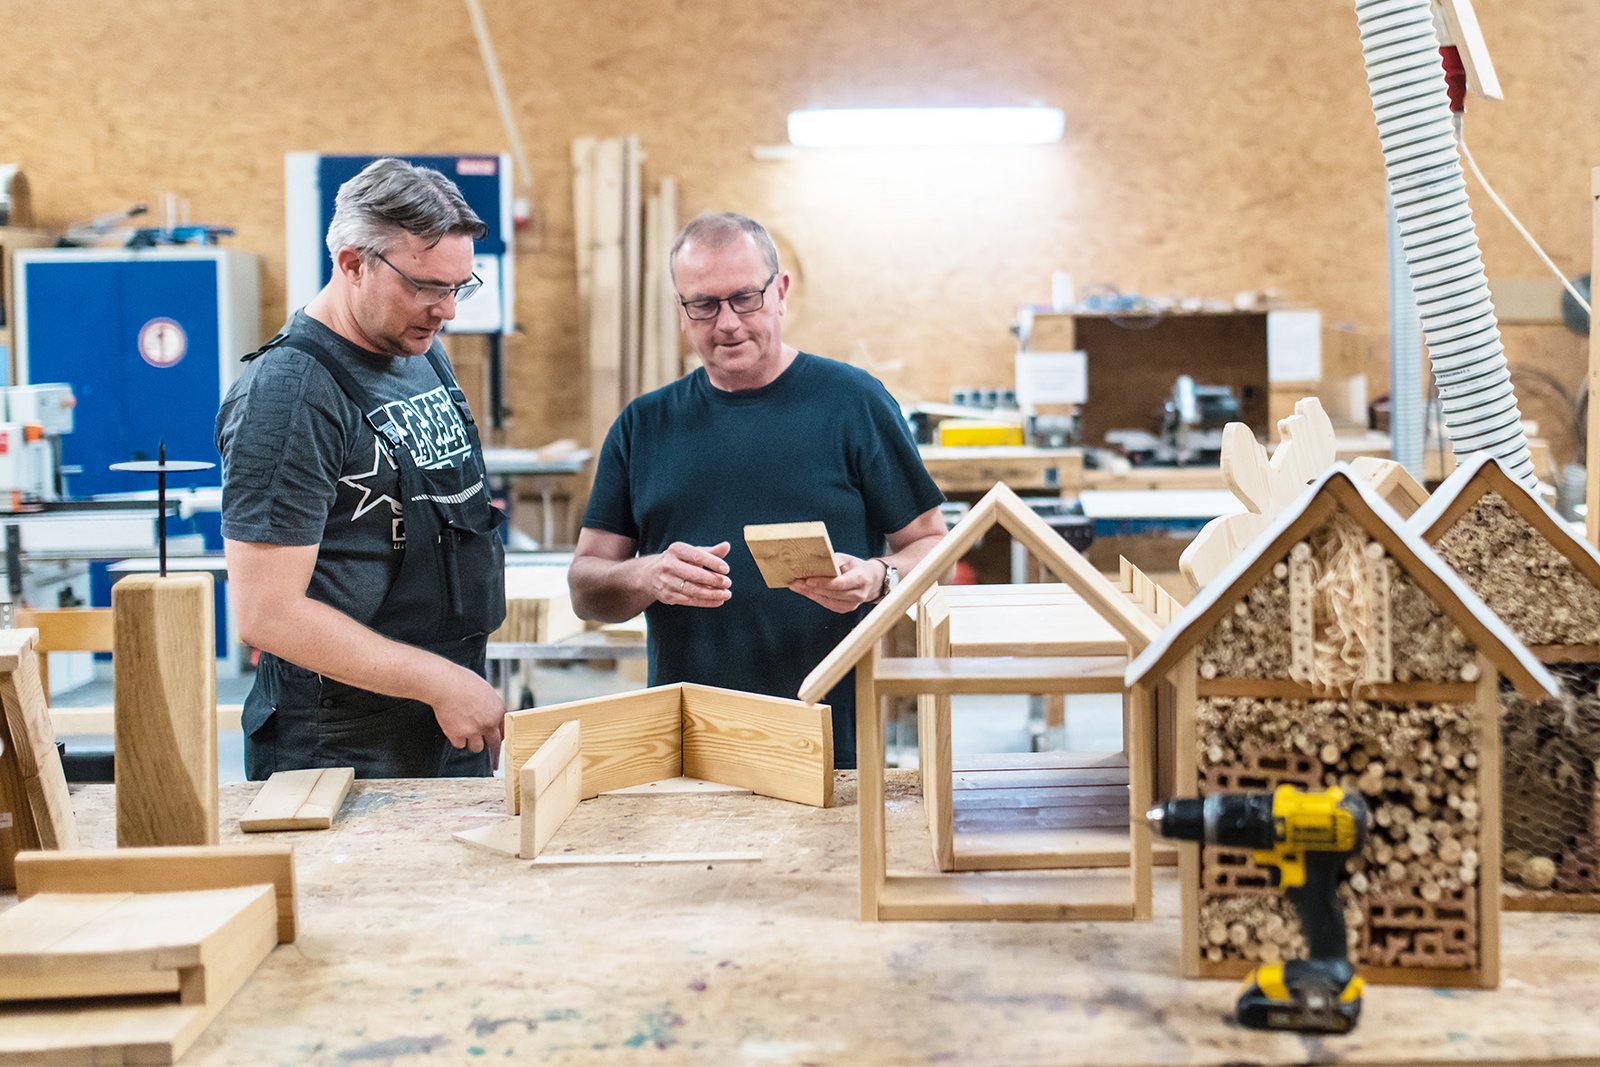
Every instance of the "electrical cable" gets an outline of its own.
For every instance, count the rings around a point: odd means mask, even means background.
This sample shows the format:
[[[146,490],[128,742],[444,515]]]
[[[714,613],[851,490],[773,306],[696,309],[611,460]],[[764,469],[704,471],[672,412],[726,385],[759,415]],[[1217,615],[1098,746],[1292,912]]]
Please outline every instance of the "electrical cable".
[[[1459,114],[1456,118],[1457,140],[1463,156],[1473,174],[1485,192],[1536,254],[1541,261],[1560,281],[1567,292],[1587,314],[1592,314],[1590,305],[1505,203],[1483,174],[1468,147],[1464,134],[1464,125]]]

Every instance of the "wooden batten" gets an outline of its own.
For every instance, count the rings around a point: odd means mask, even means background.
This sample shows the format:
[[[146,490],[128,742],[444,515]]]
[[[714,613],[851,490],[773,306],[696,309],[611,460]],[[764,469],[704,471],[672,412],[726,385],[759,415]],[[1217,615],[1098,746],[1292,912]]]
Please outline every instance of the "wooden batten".
[[[117,836],[119,847],[217,844],[219,837],[216,687],[212,577],[207,573],[168,575],[129,575],[113,586],[115,723]]]
[[[798,579],[816,577],[838,577],[839,571],[825,523],[818,521],[746,525],[743,530],[745,542],[768,588],[785,588]]]
[[[832,712],[830,707],[712,687],[685,683],[682,687],[682,773],[687,776],[747,788],[756,794],[821,807],[832,804],[833,768]]]
[[[531,860],[540,854],[583,796],[581,745],[581,724],[576,721],[568,721],[561,724],[516,773],[520,792],[519,857]]]
[[[245,833],[293,830],[318,830],[330,828],[354,781],[354,769],[347,768],[314,768],[275,772],[270,776],[239,821],[239,829]]]
[[[672,684],[620,695],[577,701],[509,713],[504,720],[506,767],[520,769],[563,723],[576,720],[581,724],[584,799],[606,791],[677,776],[682,773],[681,738],[681,688]],[[507,813],[520,812],[520,787],[515,773],[506,774]]]
[[[948,695],[924,693],[917,696],[918,706],[919,777],[935,864],[942,871],[954,870],[952,770],[951,699]],[[917,655],[942,658],[950,655],[952,642],[950,610],[939,586],[935,585],[926,590],[918,604],[917,621]]]
[[[36,647],[37,631],[30,629],[0,630],[0,889],[15,885],[14,862],[19,853],[34,849],[74,848],[78,844],[76,823],[47,708]]]

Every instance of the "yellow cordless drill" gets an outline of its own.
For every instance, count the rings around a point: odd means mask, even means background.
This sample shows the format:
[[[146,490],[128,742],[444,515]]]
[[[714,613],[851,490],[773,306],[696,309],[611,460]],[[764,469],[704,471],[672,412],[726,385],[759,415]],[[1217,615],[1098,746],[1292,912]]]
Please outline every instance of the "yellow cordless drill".
[[[1272,793],[1216,793],[1203,798],[1178,798],[1153,808],[1146,817],[1154,832],[1172,839],[1253,850],[1254,861],[1269,872],[1275,886],[1294,903],[1308,948],[1308,958],[1258,966],[1246,978],[1236,1009],[1237,1022],[1249,1028],[1348,1034],[1359,1020],[1363,982],[1348,957],[1345,922],[1337,891],[1346,859],[1361,850],[1366,836],[1367,810],[1362,796],[1333,787],[1313,794],[1282,785]]]

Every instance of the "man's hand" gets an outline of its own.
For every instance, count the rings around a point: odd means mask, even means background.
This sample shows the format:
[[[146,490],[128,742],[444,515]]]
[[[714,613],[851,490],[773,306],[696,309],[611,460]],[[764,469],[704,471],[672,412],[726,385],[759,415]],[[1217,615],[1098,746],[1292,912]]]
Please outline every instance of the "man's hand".
[[[842,553],[835,553],[834,558],[841,572],[837,577],[829,578],[822,577],[798,579],[787,586],[790,590],[808,598],[837,613],[846,613],[876,599],[886,573],[886,565],[878,559],[861,559]]]
[[[701,548],[677,541],[651,560],[648,575],[648,586],[657,601],[666,604],[711,608],[720,606],[731,598],[731,580],[728,576],[729,567],[725,560],[731,546],[725,541],[709,548]]]
[[[465,748],[475,753],[488,749],[492,768],[498,764],[506,708],[496,689],[473,671],[460,666],[452,683],[443,694],[430,702],[441,729],[454,748]]]

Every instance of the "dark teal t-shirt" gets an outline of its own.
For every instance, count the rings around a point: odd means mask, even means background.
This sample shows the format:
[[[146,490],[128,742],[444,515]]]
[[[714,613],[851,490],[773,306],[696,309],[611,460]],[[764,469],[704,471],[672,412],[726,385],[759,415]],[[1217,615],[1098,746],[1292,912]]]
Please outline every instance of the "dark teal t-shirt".
[[[791,591],[766,587],[742,537],[745,524],[825,521],[834,550],[863,558],[884,554],[886,537],[944,500],[921,461],[898,405],[880,382],[859,368],[802,352],[777,380],[759,389],[725,392],[712,386],[702,368],[631,403],[614,423],[603,446],[583,526],[634,539],[640,556],[659,553],[676,540],[706,548],[728,540],[732,598],[718,609],[656,604],[647,609],[650,685],[693,682],[794,699],[802,681],[868,610],[839,615]],[[848,676],[827,698],[833,709],[836,766],[854,767],[854,679]]]

